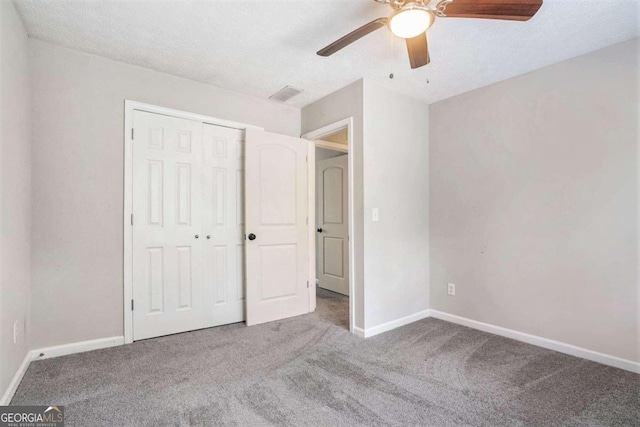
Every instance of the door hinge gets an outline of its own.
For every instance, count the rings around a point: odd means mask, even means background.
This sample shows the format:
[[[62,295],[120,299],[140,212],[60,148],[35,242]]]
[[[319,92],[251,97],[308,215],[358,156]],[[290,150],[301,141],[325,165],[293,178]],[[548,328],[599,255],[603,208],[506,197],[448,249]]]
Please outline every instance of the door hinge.
[[[134,221],[134,216],[132,213],[130,216],[130,222],[133,227]]]
[[[309,285],[309,281],[307,281],[307,288],[311,287]]]
[[[135,300],[131,299],[131,311],[135,310],[134,309],[134,301]]]
[[[134,128],[132,128],[131,131],[131,138],[133,141],[134,137]]]
[[[308,164],[308,156],[306,156],[306,161]]]

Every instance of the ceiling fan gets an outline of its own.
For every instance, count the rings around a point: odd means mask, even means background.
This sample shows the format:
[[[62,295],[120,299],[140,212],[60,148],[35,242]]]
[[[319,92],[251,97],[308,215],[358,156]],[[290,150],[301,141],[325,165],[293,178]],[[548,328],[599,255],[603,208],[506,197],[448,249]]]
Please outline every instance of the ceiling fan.
[[[433,24],[436,18],[472,18],[526,21],[535,15],[542,5],[543,0],[373,0],[379,3],[389,4],[393,10],[389,17],[380,18],[368,23],[318,51],[318,55],[326,57],[333,54],[370,33],[386,25],[394,35],[405,39],[412,70],[421,67],[430,62],[426,32]]]

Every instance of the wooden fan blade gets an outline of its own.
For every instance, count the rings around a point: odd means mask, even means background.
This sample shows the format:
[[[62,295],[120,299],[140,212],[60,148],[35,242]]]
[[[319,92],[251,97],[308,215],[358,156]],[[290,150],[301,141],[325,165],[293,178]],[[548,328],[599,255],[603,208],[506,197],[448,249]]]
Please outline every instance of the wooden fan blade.
[[[406,39],[406,42],[411,68],[414,69],[427,65],[430,61],[426,32],[414,38]]]
[[[385,17],[377,19],[368,23],[334,42],[317,52],[317,55],[322,56],[329,56],[340,50],[363,37],[387,24],[388,18]]]
[[[523,21],[527,21],[535,15],[543,4],[543,0],[443,0],[437,4],[438,16],[443,17],[470,18],[493,19]]]

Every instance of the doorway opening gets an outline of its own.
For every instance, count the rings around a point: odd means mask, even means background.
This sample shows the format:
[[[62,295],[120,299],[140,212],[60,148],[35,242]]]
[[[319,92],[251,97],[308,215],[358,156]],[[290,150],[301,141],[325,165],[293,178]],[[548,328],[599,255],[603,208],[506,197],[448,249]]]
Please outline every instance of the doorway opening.
[[[350,237],[353,221],[352,160],[351,117],[304,135],[303,138],[313,141],[315,146],[315,231],[316,311],[320,317],[353,332],[354,301],[353,254],[353,243]]]

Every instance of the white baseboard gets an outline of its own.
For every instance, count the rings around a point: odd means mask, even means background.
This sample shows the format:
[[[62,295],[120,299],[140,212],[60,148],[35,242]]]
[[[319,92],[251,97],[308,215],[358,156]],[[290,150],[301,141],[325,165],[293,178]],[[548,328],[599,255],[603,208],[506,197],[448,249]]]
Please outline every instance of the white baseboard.
[[[353,329],[353,334],[361,338],[365,338],[365,331],[361,328],[354,326]]]
[[[107,348],[124,344],[124,336],[111,337],[67,344],[32,350],[26,354],[24,359],[5,392],[0,401],[0,405],[8,405],[13,397],[22,379],[28,368],[31,361],[40,360],[77,353]]]
[[[397,319],[374,327],[368,328],[363,331],[365,339],[394,329],[414,322],[428,317],[430,316],[430,310],[427,309],[402,318]]]
[[[501,336],[509,338],[566,354],[596,362],[636,373],[640,373],[640,363],[605,354],[557,341],[509,329],[442,312],[435,310],[431,310],[431,317]]]
[[[93,340],[79,342],[61,345],[37,349],[31,351],[31,360],[41,360],[61,356],[84,352],[101,349],[122,345],[124,344],[124,336],[117,336],[115,337],[111,337]]]
[[[0,401],[0,406],[4,406],[9,405],[23,377],[27,370],[31,360],[31,355],[28,351],[14,376],[9,384]]]

